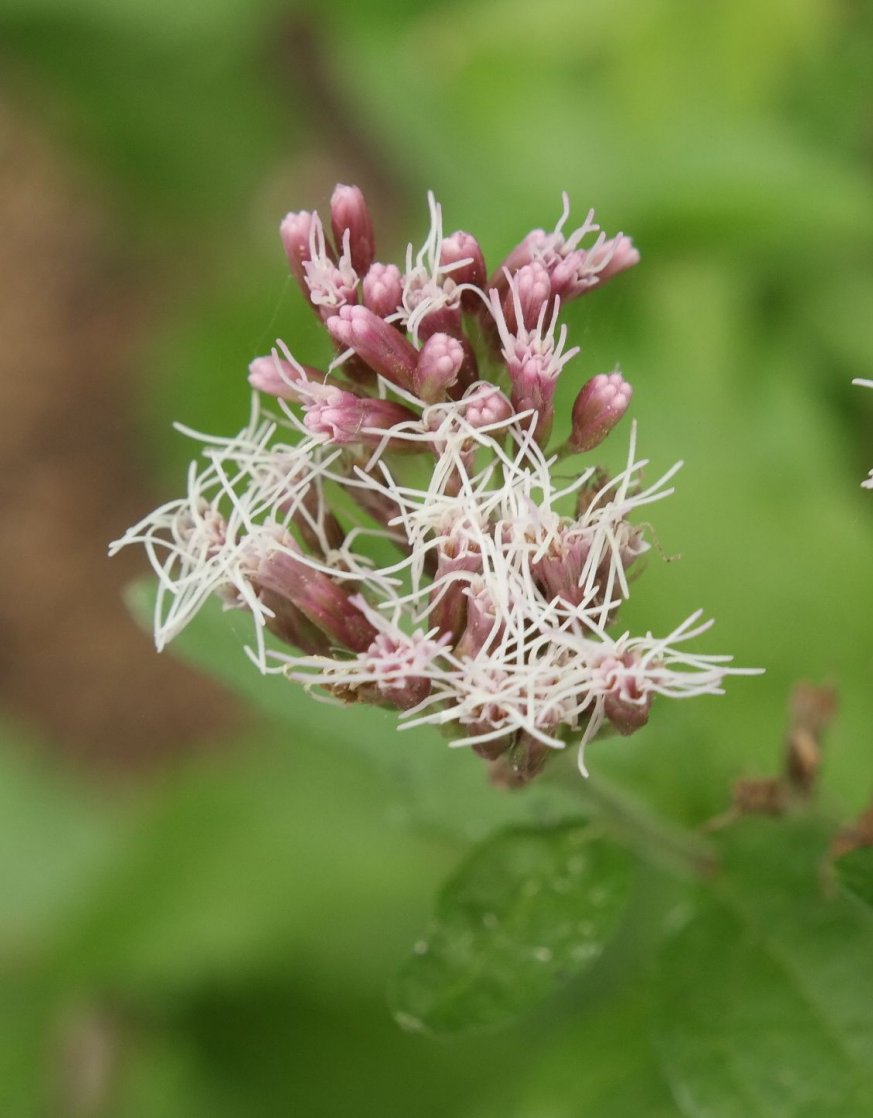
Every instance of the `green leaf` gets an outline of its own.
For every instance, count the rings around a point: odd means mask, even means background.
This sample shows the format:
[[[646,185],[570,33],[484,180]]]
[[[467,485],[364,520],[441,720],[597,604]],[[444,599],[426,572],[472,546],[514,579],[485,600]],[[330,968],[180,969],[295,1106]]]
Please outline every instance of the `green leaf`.
[[[860,900],[868,907],[873,907],[873,847],[867,846],[851,851],[837,860],[834,867],[838,882],[846,892]]]
[[[511,1097],[497,1107],[492,1104],[475,1113],[475,1118],[491,1118],[497,1112],[505,1118],[578,1118],[589,1115],[610,1118],[675,1118],[677,1111],[652,1049],[648,1024],[648,987],[644,982],[630,981],[619,990],[611,987],[607,995],[569,1020],[549,1040],[543,1052],[528,1066],[528,1074],[521,1084],[511,1083]]]
[[[630,893],[633,859],[588,823],[574,823],[547,830],[520,829],[504,831],[476,849],[440,897],[435,920],[400,971],[390,995],[395,1015],[403,1027],[439,1035],[451,1035],[496,1025],[535,1005],[595,962],[618,925]]]
[[[691,908],[673,915],[681,927],[668,942],[659,961],[655,1014],[656,1039],[665,1072],[683,1114],[697,1118],[863,1118],[873,1110],[873,1070],[869,1059],[873,1037],[870,995],[873,924],[865,912],[842,897],[827,897],[820,884],[819,865],[825,841],[811,825],[755,821],[744,822],[729,839],[724,876],[709,892],[702,890]]]

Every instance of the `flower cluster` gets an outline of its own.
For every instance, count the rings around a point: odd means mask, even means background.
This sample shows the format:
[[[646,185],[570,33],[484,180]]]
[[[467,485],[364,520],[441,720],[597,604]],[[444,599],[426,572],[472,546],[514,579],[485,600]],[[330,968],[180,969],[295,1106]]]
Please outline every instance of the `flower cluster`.
[[[292,274],[330,337],[335,356],[326,371],[299,362],[284,344],[252,362],[248,377],[255,391],[249,425],[231,440],[202,436],[204,468],[191,467],[187,495],[156,510],[112,546],[143,543],[159,580],[154,629],[159,649],[183,628],[210,595],[254,618],[252,657],[263,671],[274,671],[344,702],[369,702],[396,709],[402,729],[428,724],[446,727],[455,745],[468,745],[519,784],[538,773],[553,750],[577,743],[583,773],[585,745],[608,732],[630,734],[646,723],[653,697],[720,693],[730,657],[696,654],[685,645],[709,627],[695,613],[665,637],[614,631],[618,612],[630,593],[630,578],[650,546],[633,513],[668,495],[677,465],[650,482],[631,427],[625,467],[613,476],[584,460],[624,417],[632,390],[618,370],[592,377],[576,394],[567,440],[551,448],[556,383],[579,350],[569,346],[561,308],[635,265],[640,256],[627,236],[606,237],[589,213],[581,226],[567,233],[568,201],[554,231],[531,231],[489,277],[480,245],[469,232],[443,233],[441,207],[430,197],[431,231],[418,254],[410,246],[404,269],[377,261],[371,216],[360,189],[340,185],[331,197],[329,233],[317,212],[291,213],[280,228]],[[262,411],[261,397],[271,397],[273,412]]]

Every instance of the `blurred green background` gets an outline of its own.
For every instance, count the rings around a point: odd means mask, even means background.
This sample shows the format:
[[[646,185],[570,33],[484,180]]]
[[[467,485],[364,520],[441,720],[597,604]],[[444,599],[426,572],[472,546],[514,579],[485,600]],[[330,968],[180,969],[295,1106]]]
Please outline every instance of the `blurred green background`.
[[[665,633],[700,605],[718,619],[706,649],[767,670],[763,679],[731,681],[726,698],[657,705],[650,726],[631,739],[594,747],[588,761],[677,821],[694,826],[726,806],[730,780],[774,772],[781,748],[788,691],[800,678],[836,685],[841,709],[829,736],[821,799],[835,822],[856,816],[873,790],[873,632],[870,627],[873,496],[858,485],[873,463],[873,394],[851,386],[852,376],[873,376],[872,6],[859,0],[683,1],[456,0],[452,3],[338,0],[327,8],[267,0],[5,0],[0,7],[0,309],[4,538],[0,567],[3,720],[0,780],[0,1114],[90,1118],[393,1115],[534,1118],[678,1114],[643,1042],[647,1009],[633,977],[645,962],[645,931],[629,936],[606,971],[502,1033],[443,1044],[400,1032],[385,1005],[384,986],[428,917],[434,892],[473,840],[500,823],[551,811],[549,789],[509,795],[489,787],[474,757],[447,751],[437,735],[395,736],[390,718],[347,719],[250,670],[228,625],[208,615],[182,646],[189,660],[213,666],[229,689],[169,653],[158,659],[122,604],[123,585],[146,570],[141,555],[105,560],[105,545],[148,509],[180,492],[191,447],[170,423],[230,434],[247,414],[246,363],[282,336],[301,360],[322,361],[325,347],[287,274],[276,226],[287,209],[324,207],[336,180],[362,185],[376,214],[380,259],[396,259],[427,232],[426,189],[442,200],[447,228],[474,231],[492,267],[531,226],[553,226],[566,188],[579,218],[593,205],[606,230],[631,233],[642,252],[642,266],[570,309],[571,339],[583,345],[577,379],[620,366],[634,387],[641,448],[658,470],[684,458],[676,495],[651,511],[664,562],[653,557],[625,616],[629,626]]]

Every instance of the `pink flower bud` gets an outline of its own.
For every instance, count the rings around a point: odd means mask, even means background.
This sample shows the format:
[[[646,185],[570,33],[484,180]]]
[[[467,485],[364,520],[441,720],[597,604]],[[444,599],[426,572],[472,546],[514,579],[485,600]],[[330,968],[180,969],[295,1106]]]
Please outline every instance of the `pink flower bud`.
[[[352,349],[372,368],[388,380],[407,390],[413,390],[413,381],[419,353],[412,344],[393,327],[364,306],[355,305],[341,307],[338,313],[327,319],[326,325],[333,338],[343,346]]]
[[[478,382],[478,363],[475,351],[467,337],[462,334],[458,340],[462,347],[464,356],[455,382],[448,390],[447,395],[454,400],[459,400],[472,386]]]
[[[280,225],[280,234],[291,270],[301,287],[308,296],[308,290],[305,279],[304,263],[312,259],[312,248],[313,214],[308,211],[287,213]]]
[[[508,288],[508,278],[521,268],[530,263],[537,257],[548,240],[549,235],[542,229],[535,229],[528,234],[506,257],[489,281],[488,286],[497,290],[501,299]]]
[[[306,366],[280,358],[275,354],[255,358],[249,365],[248,380],[252,387],[260,391],[278,398],[298,402],[302,399],[299,389],[300,384],[310,381],[321,382],[325,380],[325,373],[310,366]]]
[[[543,303],[533,326],[524,325],[525,309],[519,287],[520,276],[527,306],[542,287],[537,265],[529,265],[514,276],[508,277],[506,305],[512,307],[517,324],[513,331],[506,322],[506,312],[496,289],[490,291],[490,305],[501,343],[501,351],[512,384],[511,401],[516,412],[536,411],[535,437],[542,446],[547,442],[553,422],[553,401],[557,380],[563,368],[579,351],[577,346],[565,351],[567,327],[557,325],[559,301],[552,302],[549,317],[544,312],[548,305]]]
[[[632,390],[619,371],[608,374],[600,374],[590,379],[581,389],[573,406],[572,419],[572,431],[567,445],[574,451],[581,452],[591,450],[602,442],[621,419],[628,407],[632,394]]]
[[[629,237],[621,235],[605,242],[599,251],[605,262],[598,271],[598,283],[602,284],[622,272],[636,265],[640,260],[640,254]]]
[[[414,336],[418,340],[423,341],[437,333],[448,334],[459,339],[463,339],[463,319],[460,305],[436,305],[434,309],[423,315],[419,321]]]
[[[490,383],[482,382],[470,388],[463,398],[466,405],[464,412],[465,419],[474,427],[479,428],[507,421],[514,415],[514,410],[510,401],[502,391]]]
[[[615,276],[639,262],[640,255],[629,238],[622,235],[608,240],[601,234],[596,243],[589,249],[577,249],[569,252],[551,268],[552,292],[566,301],[602,285]]]
[[[456,284],[468,284],[483,289],[485,284],[487,275],[484,258],[478,241],[473,235],[463,231],[457,231],[443,240],[440,253],[440,268],[451,272],[451,277]],[[461,294],[461,303],[466,311],[481,302],[474,291],[466,291]]]
[[[310,621],[308,617],[285,597],[261,586],[259,594],[259,598],[264,607],[271,612],[265,619],[266,628],[281,640],[300,649],[309,655],[330,655],[330,642],[325,633]]]
[[[338,445],[358,444],[377,447],[394,425],[416,420],[417,416],[403,405],[387,400],[360,396],[336,387],[312,384],[306,387],[308,401],[304,406],[306,427],[316,433],[326,434],[330,441]],[[409,443],[404,443],[401,448],[409,450]]]
[[[363,304],[381,318],[386,318],[396,312],[402,301],[402,277],[399,268],[393,264],[386,265],[378,262],[372,264],[363,279]]]
[[[335,643],[357,652],[363,652],[377,636],[376,631],[360,609],[352,604],[349,593],[328,575],[310,566],[302,559],[284,550],[277,550],[261,560],[252,576],[255,583],[288,600]]]
[[[565,304],[572,299],[586,292],[598,284],[598,266],[594,261],[599,249],[591,251],[579,250],[569,252],[552,264],[549,270],[552,292]]]
[[[458,375],[465,358],[464,348],[460,341],[444,333],[435,333],[428,338],[419,352],[417,365],[413,379],[414,389],[417,395],[427,404],[433,403],[444,397],[447,389],[457,382]]]
[[[552,426],[554,414],[553,402],[558,378],[553,374],[553,364],[548,358],[536,353],[530,353],[522,360],[508,365],[512,381],[511,401],[515,411],[521,413],[533,409],[537,414],[535,429],[536,439],[543,446],[548,440]]]
[[[509,333],[518,333],[520,328],[534,330],[540,320],[540,315],[545,316],[552,293],[552,286],[548,269],[541,262],[533,262],[518,269],[503,302],[504,317]]]
[[[348,233],[350,259],[354,271],[359,275],[363,275],[369,268],[375,256],[375,240],[372,219],[362,192],[358,187],[337,184],[331,199],[331,226],[338,251],[343,249],[345,237]]]

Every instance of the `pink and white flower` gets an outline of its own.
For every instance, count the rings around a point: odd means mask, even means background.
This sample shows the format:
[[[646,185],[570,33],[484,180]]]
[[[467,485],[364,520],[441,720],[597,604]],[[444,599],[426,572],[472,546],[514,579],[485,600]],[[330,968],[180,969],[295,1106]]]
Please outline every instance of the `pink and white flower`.
[[[577,394],[568,442],[550,450],[556,382],[578,352],[560,318],[563,303],[637,263],[639,255],[627,237],[606,238],[589,214],[582,226],[565,236],[569,202],[553,233],[535,230],[522,240],[489,283],[479,242],[467,232],[443,237],[441,208],[429,194],[431,229],[419,254],[408,251],[405,270],[375,262],[375,241],[367,202],[355,186],[338,186],[330,203],[331,243],[316,212],[288,214],[280,229],[290,266],[340,352],[327,373],[300,363],[283,344],[250,365],[250,383],[270,398],[276,414],[262,413],[256,395],[247,428],[229,440],[201,435],[203,465],[190,468],[187,496],[160,507],[113,545],[142,544],[158,577],[154,638],[161,649],[212,596],[254,618],[253,658],[260,667],[341,700],[390,706],[403,730],[430,724],[448,729],[453,743],[513,769],[519,782],[533,778],[552,753],[576,744],[583,773],[587,745],[608,733],[634,733],[647,722],[655,698],[721,694],[726,676],[743,673],[725,657],[688,652],[687,645],[710,628],[697,611],[665,637],[614,632],[622,606],[631,595],[630,571],[650,546],[637,513],[669,495],[680,462],[650,481],[632,423],[625,466],[611,476],[583,458],[610,434],[629,406],[632,388],[618,372],[590,378]],[[479,360],[489,365],[489,381],[477,381]]]

